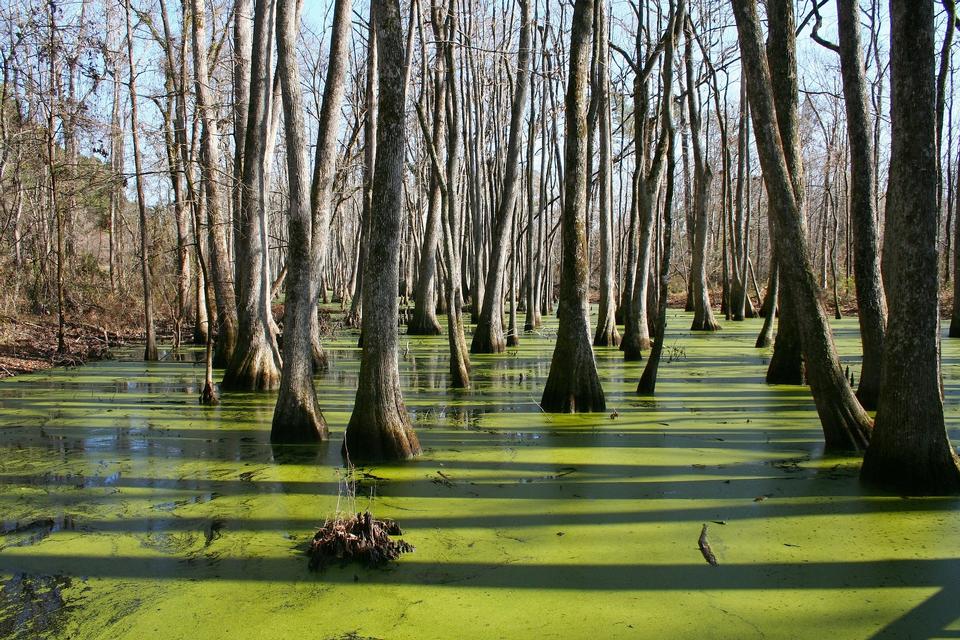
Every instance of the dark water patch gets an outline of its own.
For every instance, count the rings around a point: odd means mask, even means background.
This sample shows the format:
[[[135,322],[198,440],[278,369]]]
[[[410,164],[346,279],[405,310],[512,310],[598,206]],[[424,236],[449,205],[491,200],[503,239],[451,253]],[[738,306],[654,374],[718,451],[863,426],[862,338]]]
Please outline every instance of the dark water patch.
[[[271,461],[278,465],[300,465],[321,464],[330,444],[326,443],[291,445],[276,444],[270,443]],[[258,443],[256,452],[260,452],[262,444]]]
[[[150,532],[145,535],[141,542],[142,546],[166,555],[185,555],[197,546],[202,532],[192,531],[162,531]]]
[[[167,361],[179,363],[191,363],[200,364],[205,361],[205,354],[203,350],[197,349],[181,350],[162,352],[161,361]]]
[[[220,492],[213,491],[203,493],[194,497],[171,501],[162,502],[152,505],[153,509],[167,512],[191,505],[207,503],[223,496]]]
[[[32,640],[58,632],[62,629],[65,616],[73,607],[67,603],[64,592],[72,586],[73,579],[65,575],[31,575],[24,573],[19,573],[2,582],[0,588],[0,637],[11,640]]]
[[[53,533],[64,530],[70,531],[77,528],[75,516],[71,514],[61,514],[54,517],[42,517],[27,521],[4,521],[0,533],[0,550],[10,547],[32,546],[40,542]]]
[[[226,520],[221,517],[214,517],[204,526],[205,547],[209,547],[214,541],[222,537],[222,531],[226,525]]]

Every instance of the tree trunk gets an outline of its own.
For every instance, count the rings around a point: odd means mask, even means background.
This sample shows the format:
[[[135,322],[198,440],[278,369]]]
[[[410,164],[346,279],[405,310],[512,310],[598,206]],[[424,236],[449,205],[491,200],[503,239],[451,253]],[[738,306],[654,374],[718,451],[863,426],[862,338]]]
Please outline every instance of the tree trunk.
[[[341,106],[345,96],[351,22],[352,0],[337,0],[334,12],[334,26],[331,38],[331,46],[318,129],[313,174],[311,184],[312,254],[311,258],[316,271],[320,271],[327,257],[331,222],[334,181],[336,177],[337,139],[341,118]],[[328,360],[320,340],[318,292],[314,290],[311,302],[311,335],[313,372],[325,371],[328,367]],[[326,293],[324,288],[319,293]]]
[[[879,252],[879,233],[877,221],[873,180],[873,154],[864,66],[861,51],[859,5],[856,0],[837,0],[839,44],[850,150],[850,217],[854,232],[854,269],[863,356],[857,397],[866,409],[875,409],[879,399],[881,368],[886,320],[886,302],[881,279]]]
[[[549,154],[545,152],[547,123],[537,121],[536,102],[536,94],[531,90],[530,109],[528,118],[527,209],[527,224],[525,234],[525,272],[524,276],[525,292],[525,306],[526,316],[524,324],[524,332],[535,332],[542,324],[538,299],[538,287],[540,279],[540,251],[535,248],[534,233],[535,224],[539,228],[542,217],[542,195],[538,210],[538,205],[535,200],[535,190],[539,187],[534,178],[534,165],[536,132],[539,123],[542,144],[540,156],[539,186],[541,191],[546,179],[546,167]],[[541,105],[546,106],[547,90],[542,88],[540,94]],[[545,108],[541,109],[541,114],[545,113]],[[543,48],[543,40],[541,40],[541,51]]]
[[[358,260],[350,311],[347,318],[347,325],[360,327],[362,320],[363,280],[368,251],[369,237],[371,233],[371,203],[373,176],[377,150],[378,86],[377,50],[378,46],[376,30],[373,23],[374,4],[371,2],[369,11],[368,52],[366,63],[366,79],[364,96],[366,111],[364,122],[364,154],[362,196],[362,206],[360,224]]]
[[[644,63],[636,70],[633,89],[635,105],[634,114],[634,145],[638,152],[632,183],[625,289],[626,300],[623,337],[620,346],[624,354],[625,361],[638,361],[642,359],[642,351],[650,347],[650,337],[647,308],[648,288],[652,247],[652,235],[655,212],[655,199],[662,177],[665,153],[667,146],[667,130],[662,128],[652,157],[648,156],[649,139],[648,124],[649,76],[659,55],[659,48],[652,48],[645,57],[640,56],[642,39],[638,32],[637,41],[637,64]],[[674,29],[670,38],[671,46],[676,46],[677,29],[682,25],[669,23],[662,38],[667,41],[667,30]]]
[[[399,381],[397,338],[399,259],[403,211],[402,201],[405,145],[405,114],[404,51],[399,0],[372,0],[372,9],[378,46],[379,88],[379,120],[377,128],[377,150],[372,185],[371,228],[378,230],[368,238],[368,250],[364,271],[362,332],[363,338],[360,372],[354,409],[346,429],[343,453],[349,462],[405,459],[419,454],[421,450],[405,408]]]
[[[739,321],[755,315],[748,294],[748,274],[750,209],[750,196],[749,189],[751,177],[749,163],[749,111],[744,87],[741,93],[742,104],[740,113],[741,121],[741,131],[738,142],[739,150],[736,195],[736,216],[732,221],[734,228],[731,239],[734,267],[730,306],[732,320]]]
[[[271,390],[278,387],[280,379],[280,359],[272,324],[269,283],[263,283],[267,267],[267,240],[264,227],[266,201],[265,156],[270,126],[269,115],[272,81],[269,52],[274,39],[274,0],[257,0],[255,7],[250,93],[244,149],[243,186],[239,219],[240,233],[236,240],[235,252],[238,265],[238,342],[224,375],[223,385],[227,388],[241,390]]]
[[[935,122],[935,27],[933,3],[891,0],[891,163],[887,197],[884,269],[890,306],[888,331],[884,344],[880,398],[873,438],[863,460],[861,479],[898,494],[960,494],[960,462],[949,441],[945,427],[939,354],[938,281],[937,148]]]
[[[786,161],[792,179],[804,236],[806,232],[804,225],[804,197],[802,159],[798,140],[799,132],[797,97],[798,88],[796,70],[795,38],[791,36],[788,44],[786,36],[787,30],[782,21],[773,20],[768,38],[766,55],[771,68],[777,68],[778,72],[771,79],[775,112]],[[777,204],[769,197],[768,212],[771,222],[771,243],[778,266],[779,282],[779,314],[776,339],[766,378],[768,384],[800,385],[804,383],[804,365],[798,315],[807,311],[803,306],[795,308],[794,301],[795,296],[790,279],[786,277],[784,261],[792,259],[788,251],[781,248],[776,224],[778,212],[772,211]],[[777,12],[779,5],[774,10],[774,16],[783,17],[783,11]]]
[[[767,311],[761,314],[765,318],[762,327],[755,344],[755,348],[768,348],[773,342],[773,328],[776,317],[779,304],[779,273],[776,265],[775,258],[771,262],[771,267],[768,282],[766,297],[763,303],[763,308]],[[770,383],[769,376],[766,381]],[[774,257],[773,252],[771,252],[771,257]],[[773,238],[771,235],[771,242]]]
[[[279,0],[277,13],[279,70],[283,96],[289,199],[287,277],[284,319],[284,368],[272,423],[271,442],[292,443],[322,440],[328,437],[327,425],[320,408],[313,382],[316,355],[313,337],[318,336],[317,317],[318,285],[322,260],[329,237],[331,191],[335,168],[340,106],[344,95],[344,81],[351,16],[351,0],[338,0],[335,6],[334,27],[319,126],[313,184],[308,188],[305,126],[303,120],[302,90],[296,50],[298,19],[295,0]]]
[[[207,40],[205,26],[204,3],[199,0],[191,0],[194,72],[195,77],[197,110],[203,125],[201,140],[200,165],[206,200],[206,208],[210,222],[209,232],[211,249],[208,264],[208,272],[211,276],[217,307],[217,325],[214,359],[215,366],[225,366],[234,352],[237,341],[237,313],[233,277],[233,269],[229,261],[226,232],[229,220],[223,211],[221,187],[219,180],[221,170],[218,121],[214,102],[209,85],[209,69],[207,57]],[[181,152],[187,152],[185,144]]]
[[[564,185],[565,197],[561,220],[562,256],[558,333],[548,378],[541,402],[542,409],[548,412],[598,412],[606,409],[604,393],[600,383],[590,341],[589,308],[587,294],[587,253],[585,232],[586,218],[586,183],[583,178],[587,164],[587,108],[585,92],[587,87],[593,24],[593,0],[576,0],[572,17],[569,77],[565,105],[565,124]]]
[[[122,170],[122,159],[124,155],[123,129],[120,117],[120,65],[116,63],[113,67],[114,79],[113,83],[112,112],[110,132],[110,155],[111,171],[114,176],[114,184],[110,186],[109,204],[108,257],[111,292],[116,292],[118,288],[118,248],[117,244],[118,228],[118,221],[122,212],[122,205],[124,201],[122,182],[118,177]]]
[[[456,198],[461,163],[460,126],[460,102],[456,79],[455,47],[451,41],[458,33],[456,0],[449,0],[446,16],[446,26],[441,40],[445,64],[445,79],[447,86],[448,115],[446,176],[447,186],[444,199],[443,236],[445,258],[447,265],[447,308],[448,339],[450,350],[450,386],[456,388],[468,388],[470,384],[470,363],[464,331],[463,312],[463,295],[461,286],[462,260],[459,241],[461,233],[461,224],[458,204]]]
[[[841,368],[825,313],[819,298],[820,290],[813,271],[802,222],[798,195],[801,191],[802,175],[788,163],[787,148],[797,157],[795,167],[799,168],[799,139],[795,136],[782,138],[777,131],[779,113],[774,104],[774,91],[767,60],[764,54],[755,0],[733,0],[733,5],[757,144],[775,226],[781,274],[787,289],[796,296],[797,307],[806,311],[797,315],[810,386],[824,432],[827,450],[860,450],[866,447],[871,427],[870,419],[857,400]],[[772,56],[779,74],[788,75],[796,74],[793,4],[769,5],[770,38],[783,46],[784,56]]]
[[[209,326],[209,319],[215,316],[214,304],[206,291],[210,276],[208,255],[204,254],[205,248],[203,225],[206,218],[208,226],[207,209],[204,198],[196,198],[197,190],[194,184],[194,171],[191,163],[184,163],[184,174],[191,203],[189,207],[192,219],[194,248],[197,265],[196,295],[197,320],[200,331],[195,331],[194,342],[202,340],[205,347],[205,358],[204,383],[200,394],[199,403],[205,405],[215,405],[219,403],[219,395],[213,378],[214,360],[214,336]],[[199,325],[202,319],[203,324]]]
[[[622,306],[624,330],[620,346],[626,361],[637,361],[642,359],[642,350],[649,347],[649,335],[645,344],[642,339],[638,312],[634,305],[638,265],[638,237],[640,221],[640,182],[644,179],[643,168],[639,160],[631,178],[631,196],[627,234],[627,248]],[[645,115],[636,114],[635,120],[645,120]],[[635,136],[634,140],[636,145],[638,138]],[[641,148],[646,146],[641,142]]]
[[[134,65],[133,51],[134,47],[132,29],[130,0],[124,0],[126,18],[127,48],[129,71],[129,87],[131,106],[130,114],[135,166],[137,199],[140,225],[141,269],[146,340],[144,355],[145,361],[157,361],[158,357],[153,312],[150,266],[150,252],[151,244],[148,226],[141,152],[139,138],[139,127],[136,86],[137,71]],[[58,224],[58,239],[63,235],[59,228],[63,226]],[[58,278],[58,288],[62,289],[62,278]],[[58,273],[61,260],[58,256]],[[58,240],[58,249],[62,242]]]
[[[596,31],[600,56],[595,90],[599,92],[599,176],[600,257],[601,267],[599,316],[594,339],[594,346],[618,346],[621,339],[616,323],[616,296],[614,286],[613,226],[612,211],[613,206],[612,181],[613,170],[611,152],[609,49],[606,7],[608,0],[596,0]]]
[[[662,71],[664,93],[665,97],[662,114],[662,130],[667,143],[667,159],[663,222],[663,245],[659,278],[659,296],[656,321],[656,340],[638,384],[637,392],[643,394],[651,394],[655,393],[659,365],[664,347],[667,323],[667,311],[669,300],[670,267],[672,247],[673,207],[676,166],[676,130],[673,122],[672,105],[673,57],[676,38],[680,32],[678,28],[685,20],[685,0],[680,0],[671,21],[668,40],[664,48],[664,59]]]
[[[509,279],[509,300],[508,325],[506,336],[506,347],[515,347],[519,346],[519,333],[517,327],[517,303],[519,295],[517,288],[517,275],[519,254],[518,225],[518,220],[519,215],[516,211],[512,217],[511,248]]]
[[[232,230],[233,247],[239,246],[241,211],[242,207],[245,143],[249,105],[252,61],[252,40],[253,18],[251,11],[251,0],[233,0],[234,41],[233,46],[233,129],[234,153],[233,162],[232,215],[229,219],[221,214],[222,224],[218,225],[218,232],[223,238],[223,257],[225,269],[229,259],[227,251],[227,229]],[[217,349],[225,367],[232,356],[233,344],[229,350]],[[213,260],[219,260],[215,252]],[[233,272],[229,276],[233,282]]]
[[[441,193],[437,173],[444,169],[441,167],[432,167],[429,181],[428,210],[420,251],[419,269],[416,287],[414,311],[406,329],[409,335],[438,335],[443,332],[436,316],[437,262],[437,251],[440,240],[442,209]],[[432,136],[435,146],[443,146],[446,126],[446,84],[442,76],[442,69],[437,65],[433,71],[434,81],[433,131]],[[423,74],[429,74],[428,70],[424,68]],[[424,59],[426,51],[424,42]]]
[[[692,248],[692,271],[694,318],[691,331],[715,331],[721,329],[714,317],[710,296],[707,269],[710,229],[710,191],[713,178],[713,173],[705,154],[700,136],[700,105],[693,72],[692,49],[692,27],[688,25],[685,58],[688,110],[694,163],[693,192],[694,244]]]
[[[532,24],[531,15],[531,0],[517,0],[521,11],[521,25],[517,63],[516,83],[512,100],[510,128],[504,172],[494,224],[493,240],[486,278],[486,289],[483,295],[483,303],[471,344],[471,353],[502,353],[506,347],[502,325],[503,311],[503,297],[502,288],[504,271],[510,240],[509,240],[520,181],[520,150],[522,129],[530,78],[530,57]]]

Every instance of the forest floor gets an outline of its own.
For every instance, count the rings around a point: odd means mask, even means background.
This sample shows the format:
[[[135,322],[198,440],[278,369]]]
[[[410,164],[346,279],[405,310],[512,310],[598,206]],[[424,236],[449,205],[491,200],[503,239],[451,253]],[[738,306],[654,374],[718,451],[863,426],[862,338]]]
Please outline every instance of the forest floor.
[[[29,314],[17,314],[17,316],[0,315],[0,378],[47,369],[58,366],[72,366],[109,358],[111,349],[142,338],[142,328],[138,326],[108,327],[98,315],[89,314],[81,320],[73,319],[65,322],[65,349],[63,353],[58,352],[58,324],[55,316],[44,316]]]
[[[109,313],[101,309],[87,311],[80,318],[72,317],[65,324],[65,353],[58,353],[57,321],[55,316],[26,313],[8,314],[0,313],[0,379],[62,366],[73,366],[110,358],[110,350],[143,340],[143,331],[138,318],[124,311]],[[855,316],[857,312],[856,298],[846,291],[841,298],[841,311],[844,317]],[[323,335],[329,335],[331,331],[343,328],[336,314],[324,309]],[[941,293],[941,313],[943,318],[949,318],[953,300],[952,291],[946,290]],[[685,295],[678,292],[671,296],[670,305],[671,309],[682,309],[685,305]],[[172,340],[173,327],[168,321],[158,328],[161,338]],[[823,302],[829,314],[834,315],[833,301],[825,293]],[[282,319],[283,305],[277,304],[274,309],[275,317]],[[713,301],[721,300],[721,292],[717,290],[711,293]]]

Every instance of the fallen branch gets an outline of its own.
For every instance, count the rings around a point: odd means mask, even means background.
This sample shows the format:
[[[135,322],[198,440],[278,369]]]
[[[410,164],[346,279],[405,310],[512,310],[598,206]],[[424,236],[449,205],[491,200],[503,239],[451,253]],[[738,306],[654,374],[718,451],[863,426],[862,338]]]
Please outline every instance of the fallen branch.
[[[702,527],[698,542],[699,548],[705,560],[712,566],[718,566],[719,564],[715,555],[712,550],[707,537],[708,526],[705,522]]]

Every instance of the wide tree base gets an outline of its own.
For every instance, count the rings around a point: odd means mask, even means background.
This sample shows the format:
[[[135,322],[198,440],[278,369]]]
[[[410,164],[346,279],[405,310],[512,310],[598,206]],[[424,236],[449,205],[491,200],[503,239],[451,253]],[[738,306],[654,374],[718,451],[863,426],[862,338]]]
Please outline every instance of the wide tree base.
[[[960,338],[960,318],[956,317],[952,318],[949,330],[948,337],[953,338]]]
[[[651,343],[649,339],[644,340],[636,336],[636,334],[625,334],[619,346],[624,356],[624,360],[628,362],[638,362],[644,360],[643,352],[650,349]]]
[[[755,343],[755,348],[769,348],[773,343],[773,318],[765,318],[764,323]]]
[[[434,336],[442,334],[442,329],[439,323],[435,317],[417,318],[415,314],[411,319],[407,326],[407,334],[413,336]]]
[[[199,402],[201,405],[210,406],[214,406],[219,404],[220,400],[216,390],[215,386],[211,381],[206,381],[200,395]]]
[[[856,392],[856,396],[861,405],[867,410],[876,410],[879,400],[879,384],[870,384],[867,379],[861,375],[861,380]]]
[[[704,332],[714,332],[722,329],[721,325],[712,317],[708,317],[701,319],[695,319],[691,327],[691,331]]]
[[[421,454],[422,450],[418,439],[405,415],[388,417],[377,411],[366,411],[356,405],[345,433],[342,453],[348,464],[355,464],[359,462],[384,462],[406,460]]]
[[[871,438],[873,426],[871,419],[852,396],[849,388],[843,389],[840,385],[846,383],[840,382],[832,389],[812,389],[824,435],[825,451],[832,453],[852,453],[866,450]]]
[[[596,347],[618,347],[621,342],[621,337],[616,327],[612,327],[605,330],[598,330],[594,337],[593,345]]]
[[[606,411],[605,397],[599,383],[586,387],[570,388],[570,385],[552,385],[548,383],[541,400],[541,408],[548,413],[591,413],[602,412]]]
[[[772,385],[794,385],[798,386],[805,384],[803,360],[799,356],[783,357],[778,357],[776,349],[767,370],[766,379],[766,383]]]
[[[503,353],[506,349],[506,342],[502,332],[494,331],[489,324],[483,323],[479,323],[476,328],[472,338],[470,350],[470,354],[498,354]]]
[[[960,461],[948,443],[936,451],[913,452],[901,447],[885,450],[871,446],[866,452],[860,475],[861,481],[865,484],[881,491],[897,495],[926,496],[960,495]]]
[[[602,412],[606,410],[605,395],[599,380],[591,351],[588,355],[581,355],[563,359],[557,363],[559,355],[555,355],[540,404],[542,410],[548,413],[581,413]],[[589,357],[589,362],[584,361]],[[569,359],[573,362],[565,362]]]
[[[261,348],[248,350],[239,364],[226,370],[222,384],[223,388],[231,390],[250,391],[270,391],[278,389],[280,384],[280,372],[274,361],[273,355],[269,348],[265,346]]]
[[[328,439],[329,433],[326,422],[315,397],[309,398],[309,392],[293,394],[281,394],[278,400],[273,417],[270,439],[271,443],[280,444],[299,444],[319,442]]]
[[[326,352],[318,341],[314,341],[312,344],[311,354],[313,373],[323,373],[329,370],[329,363],[328,356]]]

